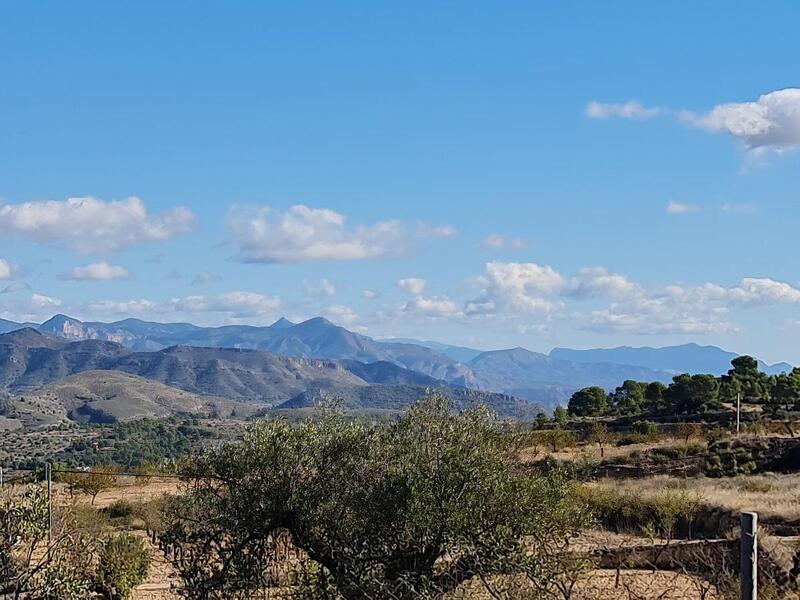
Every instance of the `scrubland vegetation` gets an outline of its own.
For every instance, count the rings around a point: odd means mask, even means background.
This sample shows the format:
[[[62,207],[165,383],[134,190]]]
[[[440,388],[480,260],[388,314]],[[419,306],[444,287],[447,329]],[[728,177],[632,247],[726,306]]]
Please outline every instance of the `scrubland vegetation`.
[[[55,463],[54,532],[48,542],[46,504],[39,486],[5,486],[2,505],[3,585],[5,593],[39,598],[339,598],[343,599],[480,598],[734,598],[737,590],[738,515],[741,510],[758,510],[762,521],[761,596],[768,598],[795,598],[800,557],[795,541],[800,533],[800,440],[796,440],[793,397],[783,396],[778,409],[771,395],[781,379],[761,377],[740,360],[725,378],[703,380],[700,390],[718,389],[713,400],[693,400],[694,411],[668,411],[682,392],[659,388],[661,405],[646,404],[657,386],[627,383],[608,395],[582,389],[567,410],[523,424],[500,420],[481,408],[457,413],[445,399],[428,399],[397,419],[354,418],[326,408],[300,420],[271,415],[219,431],[200,419],[143,420],[94,428],[92,441],[74,440],[55,456],[68,459]],[[727,385],[743,399],[742,431],[738,434]]]

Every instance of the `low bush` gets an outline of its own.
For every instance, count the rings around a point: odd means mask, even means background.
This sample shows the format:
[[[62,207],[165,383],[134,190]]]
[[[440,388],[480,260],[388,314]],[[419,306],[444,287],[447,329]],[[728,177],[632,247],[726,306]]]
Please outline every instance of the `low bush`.
[[[131,503],[124,500],[117,500],[107,507],[101,510],[106,515],[113,525],[124,525],[126,526],[131,524],[134,514],[134,509]]]
[[[685,490],[668,490],[653,496],[646,496],[626,491],[622,492],[610,488],[582,487],[578,492],[584,502],[588,505],[592,515],[598,524],[609,530],[620,533],[632,533],[656,537],[671,538],[682,533],[688,536],[691,531],[691,525],[700,507],[700,497]]]
[[[98,568],[98,581],[100,586],[110,599],[121,600],[129,597],[133,589],[145,580],[149,572],[150,561],[148,549],[141,538],[125,533],[121,533],[106,540],[100,553]]]

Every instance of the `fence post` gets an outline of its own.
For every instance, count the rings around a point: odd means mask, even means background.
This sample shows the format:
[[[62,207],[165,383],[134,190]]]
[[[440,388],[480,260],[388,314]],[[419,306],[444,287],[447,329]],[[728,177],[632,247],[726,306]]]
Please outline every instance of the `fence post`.
[[[757,539],[758,519],[758,514],[754,512],[742,512],[741,516],[740,567],[741,600],[757,600],[757,561],[758,543]]]
[[[46,488],[47,492],[48,518],[48,543],[52,541],[52,527],[53,523],[52,514],[52,465],[48,461],[45,465]]]
[[[2,487],[4,483],[4,474],[3,467],[0,467],[0,487]]]

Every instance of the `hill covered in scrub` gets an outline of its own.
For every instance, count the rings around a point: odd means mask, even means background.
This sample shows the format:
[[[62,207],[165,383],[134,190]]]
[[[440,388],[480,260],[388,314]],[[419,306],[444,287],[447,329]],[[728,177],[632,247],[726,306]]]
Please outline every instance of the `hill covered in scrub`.
[[[134,375],[117,371],[101,371],[93,370],[74,374],[32,391],[6,401],[6,416],[17,420],[26,428],[69,421],[107,423],[145,418],[158,418],[181,414],[206,416],[217,415],[224,416],[239,412],[242,416],[254,410],[251,406],[220,398],[198,395]]]
[[[188,412],[206,414],[234,411],[232,401],[254,403],[260,406],[277,407],[291,400],[299,407],[308,407],[323,399],[340,398],[355,410],[364,408],[402,410],[434,390],[469,404],[484,403],[504,416],[513,417],[531,416],[542,410],[541,406],[496,393],[467,390],[385,361],[367,364],[352,360],[330,360],[283,356],[275,353],[233,348],[211,348],[176,346],[153,352],[134,352],[115,342],[97,340],[71,341],[27,328],[0,336],[0,389],[8,396],[25,397],[29,407],[28,422],[56,422],[66,419],[99,422]],[[237,413],[249,412],[240,407]]]

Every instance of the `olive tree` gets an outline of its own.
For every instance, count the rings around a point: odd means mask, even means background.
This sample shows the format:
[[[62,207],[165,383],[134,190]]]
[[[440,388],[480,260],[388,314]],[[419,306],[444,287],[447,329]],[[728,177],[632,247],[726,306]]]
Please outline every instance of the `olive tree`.
[[[489,413],[479,408],[456,414],[445,400],[431,399],[418,405],[392,425],[365,425],[332,413],[294,426],[280,419],[254,425],[240,442],[230,443],[186,465],[187,493],[166,506],[160,544],[172,559],[189,598],[246,598],[283,578],[297,596],[310,598],[371,599],[436,598],[468,581],[489,589],[502,585],[494,575],[521,575],[533,589],[559,579],[551,550],[581,528],[586,510],[571,497],[571,482],[557,473],[546,476],[529,475],[518,467],[515,448]],[[287,544],[296,552],[297,560],[280,562]]]

